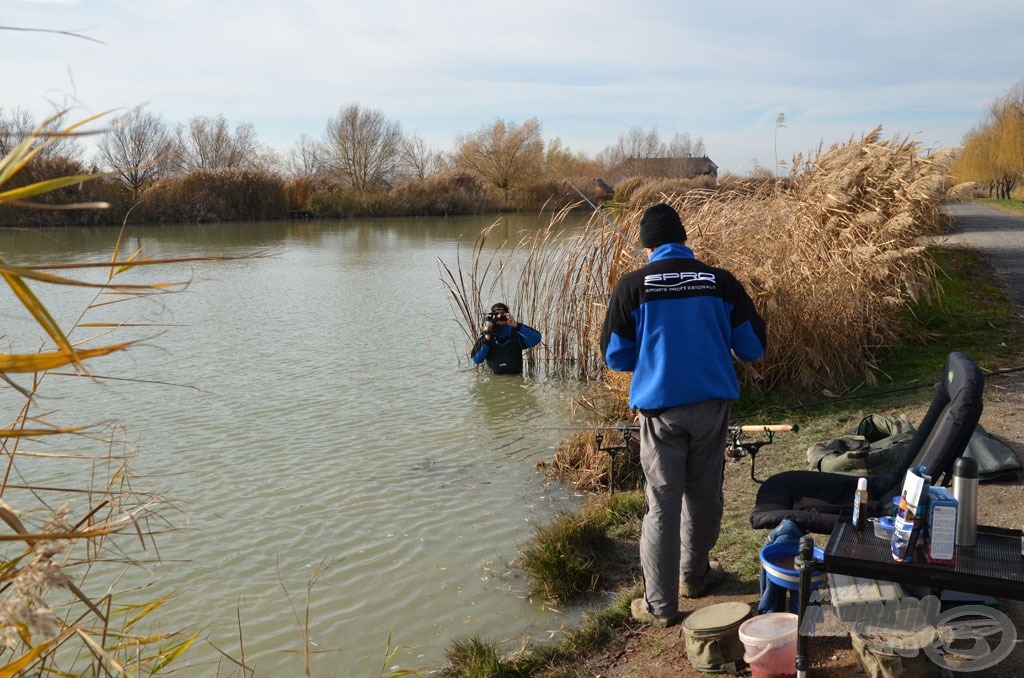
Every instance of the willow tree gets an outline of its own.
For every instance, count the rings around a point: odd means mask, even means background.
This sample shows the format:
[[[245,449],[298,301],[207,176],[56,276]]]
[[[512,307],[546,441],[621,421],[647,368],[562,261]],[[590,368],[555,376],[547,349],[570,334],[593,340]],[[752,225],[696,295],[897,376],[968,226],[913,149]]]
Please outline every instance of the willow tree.
[[[990,193],[994,191],[998,198],[1008,199],[1014,189],[1024,177],[1024,80],[991,106],[988,117],[965,135],[959,157],[952,169],[959,180],[977,182],[988,186]]]
[[[486,183],[501,191],[506,204],[512,190],[535,181],[542,176],[545,151],[545,146],[542,136],[542,125],[538,118],[530,118],[520,125],[499,118],[489,125],[485,125],[475,132],[458,136],[452,162],[456,168],[478,176]]]

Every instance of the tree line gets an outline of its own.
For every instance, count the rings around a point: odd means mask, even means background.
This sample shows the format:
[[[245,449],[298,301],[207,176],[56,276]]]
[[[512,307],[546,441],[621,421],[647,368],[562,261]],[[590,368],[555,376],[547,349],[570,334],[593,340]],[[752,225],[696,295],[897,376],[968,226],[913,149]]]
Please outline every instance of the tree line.
[[[631,128],[595,157],[569,149],[556,137],[545,141],[541,122],[536,117],[520,122],[497,119],[475,131],[458,135],[450,152],[434,148],[377,110],[350,103],[328,119],[320,139],[302,135],[285,153],[262,144],[252,123],[231,126],[224,116],[197,116],[173,126],[156,113],[139,107],[117,116],[101,134],[89,158],[79,138],[67,135],[52,143],[17,178],[24,183],[59,176],[91,172],[104,172],[104,178],[48,195],[54,205],[67,200],[108,202],[112,208],[104,212],[15,211],[11,206],[0,207],[0,223],[26,225],[120,223],[124,220],[156,223],[285,218],[290,213],[308,213],[321,217],[447,214],[536,209],[552,201],[564,203],[578,198],[567,182],[597,197],[610,188],[606,182],[651,171],[653,162],[706,156],[703,140],[679,132],[665,142],[656,129]],[[28,111],[0,109],[0,155],[5,155],[28,134],[53,134],[67,126],[67,113],[39,124]]]
[[[1024,177],[1024,80],[1012,87],[1007,93],[992,104],[985,119],[965,134],[960,152],[952,167],[953,174],[960,182],[974,182],[984,187],[990,197],[1009,199]]]

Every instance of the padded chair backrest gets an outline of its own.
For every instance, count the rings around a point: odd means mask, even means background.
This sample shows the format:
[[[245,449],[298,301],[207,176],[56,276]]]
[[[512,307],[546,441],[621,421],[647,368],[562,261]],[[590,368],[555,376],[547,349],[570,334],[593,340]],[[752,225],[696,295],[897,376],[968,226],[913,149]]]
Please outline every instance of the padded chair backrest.
[[[934,485],[941,485],[948,479],[954,462],[964,452],[981,416],[983,405],[984,378],[976,364],[965,353],[953,352],[948,355],[941,381],[931,404],[900,462],[886,475],[869,482],[869,491],[876,496],[898,493],[908,468],[924,466]]]

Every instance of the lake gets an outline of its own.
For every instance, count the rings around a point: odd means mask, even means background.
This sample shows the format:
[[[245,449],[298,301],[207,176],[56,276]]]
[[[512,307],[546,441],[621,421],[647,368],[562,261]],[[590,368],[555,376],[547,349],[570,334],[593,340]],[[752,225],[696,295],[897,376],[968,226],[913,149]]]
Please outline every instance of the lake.
[[[179,592],[159,615],[166,628],[195,623],[204,633],[177,676],[214,676],[219,649],[238,657],[240,624],[247,661],[263,676],[302,675],[301,630],[308,606],[313,676],[378,676],[382,667],[436,669],[453,638],[479,636],[512,650],[529,637],[547,639],[579,618],[580,610],[554,610],[528,595],[529,582],[510,565],[538,522],[579,502],[564,486],[536,472],[535,463],[552,457],[576,385],[551,379],[490,375],[469,365],[467,343],[440,282],[439,257],[450,265],[471,251],[478,232],[497,217],[275,222],[129,228],[124,248],[154,257],[241,256],[211,263],[186,262],[130,271],[124,281],[189,281],[184,292],[96,308],[84,320],[118,321],[128,325],[91,343],[137,338],[144,341],[125,353],[88,364],[97,381],[49,374],[41,387],[37,408],[62,425],[121,420],[127,440],[138,446],[135,484],[160,492],[167,500],[155,554],[125,536],[125,550],[149,564],[132,570],[125,582],[147,586],[135,599],[154,598],[166,589]],[[113,250],[117,229],[61,229],[37,233],[0,230],[1,257],[9,263],[103,261]],[[5,350],[37,351],[39,333],[9,293],[0,302]],[[67,329],[96,292],[35,284],[33,288]],[[82,467],[66,461],[19,459],[36,484],[82,482]],[[538,227],[536,217],[503,217],[492,240]],[[0,401],[11,420],[20,401],[8,388]],[[102,329],[82,327],[71,335],[78,340],[103,334]],[[101,597],[103,581],[93,577],[86,595]],[[9,489],[3,497],[15,506],[20,495]],[[84,276],[100,280],[101,269]]]

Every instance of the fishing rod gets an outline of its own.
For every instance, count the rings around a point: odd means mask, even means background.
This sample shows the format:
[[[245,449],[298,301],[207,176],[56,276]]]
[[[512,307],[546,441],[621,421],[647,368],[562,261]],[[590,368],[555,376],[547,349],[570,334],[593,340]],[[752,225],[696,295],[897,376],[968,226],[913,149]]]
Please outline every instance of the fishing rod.
[[[642,255],[645,255],[644,250],[635,244],[614,222],[577,187],[571,182],[567,182],[575,191],[593,210],[593,211],[601,216],[607,225],[611,226],[614,231],[618,233],[624,242],[634,249],[633,250]]]
[[[605,223],[611,227],[615,232],[619,234],[623,241],[635,250],[639,254],[646,256],[646,252],[635,244],[615,223],[572,182],[566,182],[593,210],[596,213],[601,216]],[[763,390],[766,383],[762,375],[748,362],[741,359],[732,351],[733,357],[744,369],[757,386]]]
[[[750,476],[752,481],[759,484],[764,481],[757,480],[755,470],[756,456],[762,447],[773,443],[775,432],[800,432],[799,424],[767,424],[765,425],[732,425],[728,427],[729,441],[724,451],[725,457],[732,461],[738,461],[744,457],[750,457]],[[608,453],[610,458],[609,477],[609,492],[614,492],[614,473],[615,461],[618,454],[628,449],[634,435],[639,433],[640,423],[621,421],[613,424],[575,427],[554,427],[560,430],[568,430],[595,431],[595,451]],[[622,436],[622,443],[618,445],[604,445],[605,431],[618,431]],[[761,433],[764,439],[752,441],[741,441],[744,433]]]

